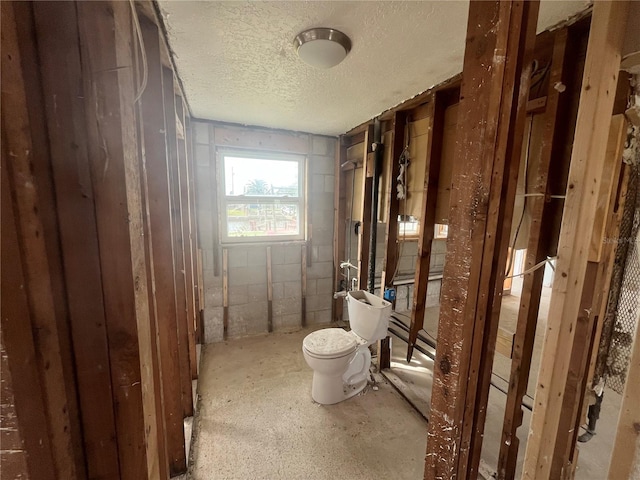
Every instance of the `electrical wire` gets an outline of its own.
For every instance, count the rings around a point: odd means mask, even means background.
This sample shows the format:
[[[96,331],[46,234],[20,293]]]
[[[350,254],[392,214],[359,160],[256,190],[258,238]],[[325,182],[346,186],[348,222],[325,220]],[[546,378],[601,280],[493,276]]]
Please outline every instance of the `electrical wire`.
[[[143,93],[146,88],[148,80],[148,67],[146,51],[144,44],[144,40],[142,35],[141,28],[138,15],[136,10],[135,5],[133,0],[129,0],[132,12],[132,15],[141,53],[143,66],[143,73],[142,80],[135,98],[134,103],[137,103],[140,99]]]
[[[511,246],[510,254],[508,256],[508,260],[507,267],[505,271],[505,275],[508,275],[513,265],[513,258],[515,254],[515,248],[521,227],[523,223],[525,215],[527,203],[528,181],[528,168],[530,151],[533,125],[533,115],[528,115],[529,119],[531,120],[527,142],[527,146],[525,154],[524,179],[524,198],[522,211],[514,236]]]

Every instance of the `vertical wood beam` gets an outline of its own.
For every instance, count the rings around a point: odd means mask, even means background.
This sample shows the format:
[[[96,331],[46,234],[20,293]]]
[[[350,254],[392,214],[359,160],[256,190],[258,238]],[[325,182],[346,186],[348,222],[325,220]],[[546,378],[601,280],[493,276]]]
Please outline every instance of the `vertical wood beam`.
[[[54,464],[51,473],[64,477],[86,474],[84,453],[81,449],[80,425],[75,374],[73,364],[68,310],[65,291],[54,186],[51,177],[51,163],[41,79],[42,73],[38,57],[35,21],[31,4],[10,3],[2,5],[2,125],[5,162],[2,175],[8,179],[8,190],[12,197],[8,205],[14,212],[20,252],[21,269],[24,276],[22,281],[16,280],[25,292],[28,311],[23,311],[25,326],[33,330],[32,342],[36,354],[33,367],[38,374],[41,386],[47,425],[37,433],[39,439],[48,434]],[[16,347],[29,349],[8,341],[7,349],[13,357]],[[5,306],[5,292],[3,288],[3,310]],[[14,358],[9,358],[10,365],[15,365]],[[14,382],[20,383],[23,378],[14,378]]]
[[[228,329],[228,319],[229,295],[228,268],[228,249],[224,248],[222,250],[222,260],[223,294],[223,339],[227,339]]]
[[[11,376],[18,426],[26,453],[27,474],[32,480],[49,479],[56,472],[47,418],[46,393],[41,383],[26,290],[22,287],[26,282],[22,265],[20,249],[8,179],[7,166],[9,154],[6,150],[5,131],[3,121],[2,136],[1,201],[2,240],[1,245],[1,307],[2,311],[1,322],[3,342],[5,344]],[[7,24],[11,17],[7,12],[10,4],[2,2],[2,32],[4,41],[7,32]],[[3,42],[2,60],[10,51]],[[5,84],[6,66],[2,63],[3,89]],[[3,97],[3,115],[10,110]]]
[[[334,275],[333,282],[334,287],[332,292],[337,292],[341,290],[341,282],[343,278],[340,264],[345,258],[346,228],[347,224],[346,211],[346,194],[344,174],[341,165],[347,161],[347,149],[344,136],[340,138],[336,145],[334,168],[334,227],[333,250]],[[336,322],[342,320],[343,314],[343,297],[336,297],[332,303],[332,319]],[[345,284],[345,290],[350,287]]]
[[[360,229],[358,237],[358,289],[366,289],[368,281],[369,255],[371,229],[376,227],[371,225],[372,194],[374,170],[375,154],[372,149],[374,132],[374,126],[370,124],[365,132],[364,145],[364,152],[362,168],[362,188],[361,209],[362,215]]]
[[[185,107],[185,139],[187,147],[187,159],[189,166],[189,197],[191,221],[191,246],[193,257],[195,304],[194,337],[196,343],[200,343],[201,332],[200,319],[201,313],[204,308],[203,285],[203,281],[201,273],[199,248],[200,241],[198,233],[197,197],[197,185],[195,179],[196,163],[194,151],[194,136],[192,132],[191,119]],[[197,379],[199,370],[199,365],[196,360],[195,369],[195,375],[192,379]]]
[[[589,39],[568,185],[558,248],[558,258],[542,355],[542,359],[523,472],[523,479],[548,478],[555,455],[555,442],[549,441],[557,436],[571,352],[566,346],[574,343],[575,323],[579,313],[581,294],[583,288],[591,236],[581,234],[593,228],[611,118],[620,62],[620,51],[624,35],[628,1],[614,2],[595,2]]]
[[[151,346],[151,359],[154,382],[154,396],[156,411],[156,423],[158,454],[158,474],[163,478],[168,478],[170,474],[166,438],[166,426],[162,379],[162,354],[159,341],[158,312],[156,296],[155,268],[152,242],[149,187],[147,177],[147,166],[145,146],[145,126],[142,119],[142,97],[137,102],[136,118],[138,130],[138,136],[139,173],[141,181],[141,206],[143,213],[144,252],[146,260],[146,272],[148,280],[147,294],[149,306],[149,311]],[[142,49],[134,47],[135,67],[135,78],[136,84],[140,83],[143,76],[143,69],[148,68],[148,63],[143,64]],[[160,84],[157,90],[161,95],[161,75],[157,75],[152,81]],[[133,10],[139,25],[144,21],[138,14],[138,10]],[[136,29],[136,34],[143,36],[141,28],[139,34]],[[164,142],[160,143],[164,146]]]
[[[477,476],[498,320],[495,309],[499,310],[516,186],[531,66],[530,59],[534,44],[539,2],[471,2],[463,71],[456,152],[457,161],[453,173],[449,233],[442,291],[431,413],[428,436],[425,478],[473,478]]]
[[[419,331],[423,328],[432,248],[434,235],[436,207],[443,137],[445,105],[440,94],[434,92],[428,105],[428,115],[429,121],[426,158],[418,242],[418,257],[414,280],[413,300],[411,314],[408,345],[407,346],[407,361],[410,362]]]
[[[141,17],[141,27],[147,59],[148,81],[140,101],[141,121],[143,125],[144,157],[147,188],[147,204],[149,211],[151,254],[154,266],[154,274],[158,344],[161,359],[162,383],[168,461],[171,477],[184,472],[187,468],[182,413],[180,369],[178,347],[174,262],[172,236],[167,233],[173,230],[171,211],[170,186],[169,182],[170,170],[168,163],[166,130],[163,103],[163,83],[160,50],[160,37],[157,25]]]
[[[511,371],[507,396],[497,472],[499,479],[513,478],[515,474],[519,442],[516,432],[522,423],[522,401],[527,389],[544,275],[544,267],[539,269],[524,277],[512,353]],[[543,120],[544,130],[542,134],[543,141],[538,168],[531,186],[531,193],[543,195],[548,194],[548,178],[552,157],[561,154],[556,125],[559,106],[567,103],[553,86],[558,82],[563,82],[568,32],[566,28],[555,32],[553,52],[551,61],[547,102]],[[549,222],[548,218],[551,213],[550,205],[544,196],[529,196],[531,222],[526,260],[526,269],[530,269],[547,258],[550,231],[547,227]]]
[[[182,235],[184,248],[187,310],[187,333],[190,374],[192,379],[197,378],[197,365],[195,341],[196,320],[195,285],[194,266],[193,233],[195,226],[192,222],[193,213],[191,205],[190,179],[192,174],[189,159],[187,155],[187,144],[186,137],[187,133],[185,111],[182,97],[176,94],[176,110],[178,121],[182,128],[178,135],[178,157],[180,165],[180,186],[181,202],[183,213]]]
[[[172,70],[163,66],[163,92],[166,132],[168,161],[170,172],[169,180],[171,200],[171,209],[173,232],[174,265],[177,319],[176,324],[178,340],[178,360],[180,368],[180,379],[182,404],[184,417],[193,416],[193,406],[188,334],[187,325],[188,317],[186,272],[185,261],[185,246],[183,236],[183,216],[180,173],[180,158],[178,152],[175,97],[174,92],[174,76]]]
[[[392,287],[398,261],[398,225],[399,201],[395,187],[400,170],[399,159],[403,151],[405,144],[405,128],[408,128],[406,120],[408,113],[405,111],[398,111],[393,114],[392,124],[393,138],[392,145],[386,148],[392,148],[389,157],[391,162],[391,166],[386,188],[381,189],[382,192],[389,191],[389,197],[383,200],[387,202],[387,207],[385,211],[387,214],[387,218],[382,220],[386,223],[385,246],[381,282],[381,296],[383,296],[386,288]]]
[[[306,314],[307,314],[306,310],[307,282],[307,244],[306,242],[302,245],[301,258],[301,326],[305,327],[307,323]]]
[[[132,47],[134,43],[131,4],[117,2],[88,2],[77,4],[79,31],[84,78],[84,94],[92,182],[94,191],[107,328],[109,344],[113,391],[115,396],[116,428],[122,478],[139,479],[158,476],[158,457],[153,374],[152,369],[150,324],[143,236],[139,168],[134,106],[135,96]]]
[[[93,478],[117,477],[119,473],[113,398],[101,274],[93,189],[91,183],[82,89],[82,69],[78,44],[78,21],[75,4],[63,2],[40,2],[32,4],[35,19],[42,84],[51,159],[51,173],[56,186],[55,192],[70,325],[73,342],[73,349],[88,477]],[[58,61],[64,56],[65,62]]]
[[[616,238],[619,227],[619,218],[616,214],[618,189],[622,167],[622,154],[626,137],[627,125],[623,115],[618,115],[613,118],[607,146],[605,165],[601,179],[598,209],[591,239],[591,253],[598,252],[588,261],[582,296],[565,389],[561,418],[556,441],[556,450],[558,454],[552,463],[552,473],[563,478],[577,466],[573,461],[576,456],[574,451],[580,427],[583,422],[582,408],[585,395],[591,358],[594,354],[593,347],[596,340],[597,326],[602,324],[600,313],[602,305],[606,303],[613,267],[614,246],[612,242],[607,242],[606,238]]]

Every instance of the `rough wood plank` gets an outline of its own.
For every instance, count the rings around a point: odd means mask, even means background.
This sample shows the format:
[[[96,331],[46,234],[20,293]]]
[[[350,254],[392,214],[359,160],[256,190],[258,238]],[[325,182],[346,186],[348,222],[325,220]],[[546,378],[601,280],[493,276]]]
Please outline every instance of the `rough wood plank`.
[[[597,2],[594,7],[589,40],[568,185],[558,248],[558,258],[543,349],[534,409],[532,414],[531,431],[526,451],[523,478],[548,478],[555,453],[554,442],[550,442],[557,434],[571,352],[566,346],[573,343],[580,302],[580,294],[584,283],[590,235],[580,234],[593,228],[611,118],[620,61],[620,50],[623,39],[628,1],[614,2]]]
[[[307,321],[306,316],[307,314],[306,309],[307,281],[307,245],[306,243],[302,245],[301,252],[301,326],[305,328]]]
[[[498,320],[494,308],[499,310],[520,155],[537,15],[538,2],[471,2],[470,6],[458,121],[457,160],[453,173],[449,235],[443,281],[430,422],[428,435],[425,478],[473,478],[477,476]]]
[[[169,468],[164,401],[162,379],[162,353],[159,340],[158,315],[156,296],[155,271],[152,242],[149,188],[147,178],[146,144],[145,131],[145,126],[143,122],[142,97],[137,102],[136,118],[138,131],[138,136],[139,173],[141,181],[141,205],[143,213],[143,225],[145,264],[149,287],[147,293],[149,308],[150,333],[151,341],[151,359],[154,382],[154,397],[156,412],[156,424],[158,455],[158,474],[164,478],[170,477]],[[141,48],[134,48],[135,68],[135,80],[138,85],[148,64],[143,62]],[[158,83],[161,82],[161,72],[158,67],[158,74],[154,80]],[[162,91],[161,86],[156,89],[161,100]],[[140,36],[144,35],[140,27]],[[141,21],[137,15],[139,25]],[[138,11],[133,12],[138,15]]]
[[[26,290],[22,286],[26,284],[21,259],[20,249],[7,173],[7,165],[9,154],[6,150],[7,144],[5,140],[4,115],[12,109],[5,103],[3,90],[2,167],[1,184],[0,190],[2,197],[0,204],[2,212],[1,272],[1,307],[2,311],[1,324],[3,341],[6,347],[17,416],[17,427],[23,440],[24,449],[29,453],[26,457],[29,478],[50,478],[55,470],[51,441],[48,434],[48,426],[46,413],[45,394],[40,381]],[[7,25],[11,17],[7,12],[11,5],[4,2],[0,4],[2,11],[2,29],[3,41],[7,32]],[[11,50],[3,45],[2,60]],[[2,72],[4,90],[6,69],[3,61]]]
[[[620,223],[618,196],[622,169],[622,154],[626,137],[626,122],[621,114],[613,117],[608,140],[606,165],[603,174],[598,205],[607,204],[604,226],[595,221],[592,236],[597,236],[602,244],[598,254],[599,262],[589,261],[582,293],[582,300],[578,319],[565,391],[561,421],[556,440],[556,450],[564,448],[564,454],[555,459],[551,471],[571,473],[577,465],[577,456],[573,447],[576,443],[580,427],[583,423],[587,388],[591,381],[590,368],[595,362],[604,315],[604,309],[607,302],[613,269],[615,252],[614,243],[606,239],[618,237]]]
[[[170,188],[170,168],[168,163],[165,118],[163,103],[163,84],[159,34],[156,25],[141,18],[141,26],[147,58],[148,78],[147,85],[140,100],[141,120],[143,124],[144,158],[147,175],[147,201],[150,218],[151,253],[154,265],[154,276],[158,330],[158,344],[161,357],[162,384],[167,448],[170,472],[172,476],[185,472],[186,468],[185,443],[183,426],[178,346],[173,243],[171,235],[167,233],[172,231]]]
[[[228,284],[229,286],[228,275],[228,249],[223,248],[222,253],[222,266],[223,288],[223,338],[226,339],[228,330],[228,323],[229,291]]]
[[[195,268],[195,253],[193,247],[193,240],[195,223],[192,224],[193,214],[191,205],[192,195],[190,191],[191,185],[191,166],[189,158],[187,157],[186,124],[185,112],[182,97],[176,95],[176,111],[178,123],[182,125],[182,138],[178,137],[178,157],[180,164],[180,185],[181,203],[183,211],[183,220],[182,231],[184,248],[187,310],[187,332],[189,363],[191,379],[197,378],[197,368],[195,332],[196,328],[196,285],[194,272]]]
[[[204,307],[203,282],[199,261],[199,247],[200,241],[198,231],[197,200],[197,184],[195,180],[196,162],[194,152],[194,136],[192,132],[191,120],[185,109],[185,120],[187,152],[187,160],[189,164],[189,191],[190,195],[189,199],[191,220],[191,245],[193,257],[195,300],[194,338],[196,343],[201,343],[199,339],[201,335],[199,318]],[[192,379],[198,379],[199,365],[196,360],[194,367],[195,375],[192,375]]]
[[[104,296],[113,388],[115,398],[116,428],[122,478],[139,479],[158,475],[158,460],[153,377],[151,358],[151,344],[140,192],[139,163],[135,122],[133,68],[121,69],[121,65],[133,65],[132,51],[133,33],[131,4],[117,2],[88,2],[77,4],[81,56],[85,75],[83,85],[92,181],[94,192]],[[120,261],[114,263],[114,254]]]
[[[519,442],[516,432],[522,423],[522,401],[527,389],[536,329],[544,272],[541,268],[524,277],[517,322],[513,342],[511,369],[497,471],[499,479],[512,478],[515,474]],[[553,51],[550,69],[550,76],[547,106],[542,118],[542,146],[537,171],[530,186],[530,193],[547,194],[550,165],[553,157],[559,155],[560,149],[556,127],[559,106],[567,106],[560,94],[553,86],[558,82],[566,82],[565,63],[568,33],[566,27],[555,34]],[[546,227],[547,219],[550,214],[549,204],[543,196],[529,196],[531,221],[525,268],[529,269],[545,259],[548,252],[550,229]],[[537,128],[537,121],[533,120],[531,125],[532,131]]]
[[[173,244],[174,254],[173,253],[175,281],[178,348],[178,360],[180,367],[180,379],[183,417],[193,416],[193,404],[187,323],[188,319],[186,268],[185,263],[185,244],[183,236],[183,215],[179,160],[176,119],[176,110],[174,90],[174,75],[172,71],[163,66],[163,92],[165,119],[168,162],[170,169],[170,185]]]
[[[360,211],[362,215],[358,240],[358,289],[366,289],[368,280],[369,256],[371,228],[371,210],[372,206],[371,202],[373,185],[373,158],[374,154],[372,148],[374,128],[371,124],[366,131],[364,146],[361,185]]]

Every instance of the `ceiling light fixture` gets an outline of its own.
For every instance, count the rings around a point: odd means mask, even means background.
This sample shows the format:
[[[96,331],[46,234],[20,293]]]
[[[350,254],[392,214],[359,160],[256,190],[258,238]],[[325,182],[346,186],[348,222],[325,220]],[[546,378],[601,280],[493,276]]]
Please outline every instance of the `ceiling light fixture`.
[[[351,49],[351,40],[347,35],[337,30],[330,28],[313,28],[302,32],[295,37],[294,42],[298,55],[304,62],[317,68],[327,69],[333,67],[343,61]]]

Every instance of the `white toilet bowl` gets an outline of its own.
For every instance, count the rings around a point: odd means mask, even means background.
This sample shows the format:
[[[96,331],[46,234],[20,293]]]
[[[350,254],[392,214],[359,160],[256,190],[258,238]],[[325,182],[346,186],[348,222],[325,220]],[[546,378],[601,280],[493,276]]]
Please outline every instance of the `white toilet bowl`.
[[[371,343],[386,336],[391,307],[390,303],[365,291],[354,291],[347,295],[349,318],[352,330],[348,332],[340,328],[329,328],[316,331],[306,336],[302,348],[305,360],[314,372],[312,384],[312,399],[321,404],[334,404],[350,398],[363,390],[367,383],[371,361],[371,356],[368,347]]]
[[[310,333],[303,342],[303,354],[307,363],[314,371],[312,386],[312,398],[317,402],[323,404],[334,404],[344,400],[358,393],[366,386],[369,369],[371,362],[371,355],[364,341],[351,332],[346,331],[340,328],[329,328]]]

